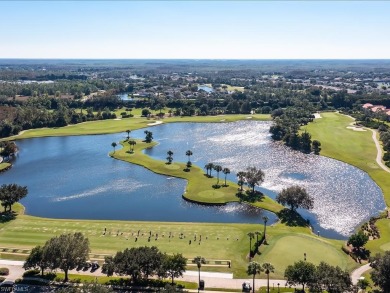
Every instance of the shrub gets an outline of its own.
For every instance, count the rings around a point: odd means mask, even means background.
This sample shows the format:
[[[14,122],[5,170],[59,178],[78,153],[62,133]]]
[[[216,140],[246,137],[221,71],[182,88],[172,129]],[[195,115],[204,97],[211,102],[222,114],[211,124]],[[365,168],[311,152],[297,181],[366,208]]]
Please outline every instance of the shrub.
[[[8,276],[9,274],[9,269],[7,268],[0,268],[0,276]]]
[[[4,277],[0,277],[0,282],[2,282],[7,278]]]

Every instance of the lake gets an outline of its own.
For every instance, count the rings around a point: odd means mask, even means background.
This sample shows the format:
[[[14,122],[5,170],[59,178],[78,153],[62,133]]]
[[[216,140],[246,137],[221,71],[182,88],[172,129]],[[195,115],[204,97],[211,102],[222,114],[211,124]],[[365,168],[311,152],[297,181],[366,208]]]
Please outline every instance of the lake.
[[[21,202],[25,205],[28,214],[46,217],[64,218],[139,220],[167,221],[261,223],[261,215],[267,215],[270,219],[270,224],[276,220],[275,215],[238,203],[215,207],[204,206],[187,202],[181,198],[186,181],[155,174],[142,167],[113,159],[108,156],[108,152],[112,150],[111,143],[125,138],[127,133],[118,134],[41,138],[18,141],[20,150],[12,169],[0,175],[0,183],[15,183],[29,186],[29,195]],[[324,157],[299,153],[291,150],[279,143],[273,142],[268,132],[270,122],[248,121],[231,123],[180,123],[164,124],[148,128],[160,145],[144,151],[149,155],[157,159],[165,160],[167,151],[172,149],[174,161],[186,162],[188,158],[184,155],[187,149],[192,150],[191,162],[203,168],[206,163],[213,162],[229,168],[233,172],[227,178],[236,182],[235,174],[249,166],[256,166],[265,172],[265,180],[260,190],[273,198],[284,188],[296,184],[305,187],[316,200],[312,211],[298,210],[305,218],[309,219],[315,230],[324,236],[342,239],[346,237],[359,225],[386,207],[380,189],[365,172],[342,162]],[[144,138],[144,129],[131,132],[132,138]]]

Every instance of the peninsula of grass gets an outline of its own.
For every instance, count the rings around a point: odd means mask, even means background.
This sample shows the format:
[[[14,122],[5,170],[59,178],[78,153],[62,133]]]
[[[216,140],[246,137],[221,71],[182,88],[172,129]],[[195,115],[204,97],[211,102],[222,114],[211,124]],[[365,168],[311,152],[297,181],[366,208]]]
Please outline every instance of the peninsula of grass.
[[[0,172],[7,169],[11,166],[11,164],[6,162],[2,162],[4,163],[0,163]]]
[[[164,161],[154,159],[142,152],[144,149],[156,146],[157,142],[147,143],[140,140],[136,140],[137,143],[134,148],[133,152],[130,152],[130,146],[127,142],[121,141],[122,148],[110,153],[111,156],[117,159],[142,166],[150,170],[155,173],[173,177],[181,178],[187,180],[187,184],[186,189],[183,194],[184,198],[193,202],[205,204],[223,204],[231,202],[237,202],[241,200],[236,196],[239,186],[231,181],[227,181],[227,186],[224,186],[224,182],[223,178],[219,178],[219,188],[215,188],[217,181],[217,177],[207,177],[203,169],[195,165],[187,169],[186,163],[175,162],[168,164]],[[277,203],[265,195],[261,200],[250,204],[270,211],[276,213],[283,209],[283,206]]]

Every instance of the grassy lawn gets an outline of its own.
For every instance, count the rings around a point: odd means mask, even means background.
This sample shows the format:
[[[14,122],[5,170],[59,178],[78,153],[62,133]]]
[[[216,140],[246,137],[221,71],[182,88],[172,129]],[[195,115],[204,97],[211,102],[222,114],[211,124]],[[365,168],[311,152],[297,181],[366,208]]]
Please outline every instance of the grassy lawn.
[[[346,116],[336,113],[321,113],[322,118],[316,120],[305,127],[312,135],[312,139],[316,139],[320,141],[322,145],[321,155],[326,156],[340,160],[355,166],[368,173],[371,178],[376,182],[383,192],[386,205],[390,207],[390,174],[381,169],[377,164],[375,160],[377,152],[372,137],[372,131],[355,131],[345,128],[354,120]],[[377,224],[381,234],[381,238],[377,240],[371,241],[367,244],[367,248],[373,253],[390,249],[390,221],[387,219],[379,220]]]
[[[91,240],[91,258],[101,259],[106,254],[112,254],[127,247],[156,245],[159,249],[168,253],[178,252],[190,258],[200,255],[208,259],[232,260],[232,267],[203,267],[204,271],[233,272],[235,278],[246,278],[247,256],[249,249],[248,232],[263,231],[263,225],[245,224],[182,223],[111,221],[45,219],[24,215],[22,206],[16,208],[21,213],[16,220],[0,224],[0,246],[31,249],[35,245],[43,243],[52,236],[64,233],[82,232]],[[277,268],[270,278],[282,278],[285,267],[303,258],[303,253],[307,253],[307,260],[314,263],[325,261],[333,265],[338,265],[344,269],[353,270],[357,265],[341,251],[342,241],[332,240],[312,235],[308,228],[290,227],[279,223],[267,228],[267,238],[269,245],[260,247],[260,253],[253,259],[260,262],[270,262]],[[369,131],[358,132],[345,128],[353,121],[345,116],[334,113],[322,113],[323,118],[319,119],[305,127],[312,134],[313,138],[322,141],[322,154],[351,164],[367,172],[382,189],[387,200],[390,200],[390,174],[384,172],[375,164],[376,150]],[[192,200],[209,203],[221,203],[238,200],[235,196],[237,185],[228,181],[228,187],[212,188],[217,179],[205,177],[202,168],[192,166],[190,172],[184,172],[185,165],[177,162],[168,165],[163,161],[154,160],[140,152],[143,148],[154,145],[137,141],[134,154],[129,154],[129,144],[111,154],[118,159],[141,165],[157,173],[183,178],[189,181],[184,196]],[[144,127],[155,121],[139,117],[135,117],[119,120],[110,120],[91,122],[55,129],[40,129],[27,131],[16,138],[24,138],[42,136],[71,135],[123,132],[127,129],[133,130]],[[175,117],[163,119],[164,123],[177,122],[231,122],[252,117],[251,120],[270,120],[270,115],[223,115],[206,117]],[[377,240],[368,242],[367,248],[374,252],[390,249],[390,220],[379,220],[378,224],[382,237]],[[258,205],[266,209],[276,211],[280,209],[279,205],[265,197]],[[158,240],[152,239],[148,242],[149,230],[159,235]],[[195,234],[202,235],[202,241],[193,242]],[[178,237],[181,232],[186,236],[183,240]],[[137,230],[141,233],[135,241]],[[107,234],[103,236],[104,228],[107,228]],[[5,252],[0,256],[9,258]],[[222,173],[220,183],[224,183]],[[169,239],[169,231],[174,237]],[[14,254],[14,258],[22,258]],[[191,238],[193,244],[188,244]]]
[[[152,222],[109,221],[87,220],[67,220],[40,218],[26,215],[19,215],[16,220],[5,224],[0,224],[0,232],[1,246],[24,249],[30,249],[38,244],[42,244],[51,237],[64,233],[82,232],[90,240],[91,250],[90,258],[101,259],[105,256],[130,247],[151,246],[155,245],[162,251],[169,253],[182,253],[186,257],[191,259],[199,254],[209,260],[231,260],[231,269],[226,266],[220,267],[210,267],[205,265],[201,270],[206,271],[232,272],[235,278],[247,278],[245,271],[248,263],[247,255],[249,250],[249,243],[248,232],[263,231],[263,226],[252,224],[198,223]],[[273,263],[276,269],[276,274],[271,274],[273,278],[280,278],[286,266],[304,257],[302,251],[306,251],[311,262],[316,259],[321,260],[321,256],[326,256],[325,260],[331,263],[340,265],[344,268],[351,268],[353,265],[344,254],[340,252],[341,241],[324,239],[310,234],[308,229],[288,227],[280,224],[273,226],[267,227],[267,232],[269,245],[260,247],[261,255],[255,256],[255,260],[261,262],[267,261]],[[158,233],[158,241],[154,237],[148,242],[150,230],[154,234]],[[187,270],[196,270],[196,266],[189,266]],[[179,239],[180,232],[184,234],[185,238]],[[102,235],[105,228],[107,229],[106,235]],[[193,241],[196,233],[198,241]],[[202,235],[202,239],[199,243],[199,235]],[[140,229],[140,236],[136,236]],[[287,245],[289,250],[285,254]],[[169,238],[170,231],[173,237]],[[192,243],[188,244],[191,238]]]
[[[384,195],[387,206],[390,206],[390,174],[384,171],[377,165],[375,160],[377,151],[374,143],[372,139],[372,131],[355,131],[346,128],[353,120],[346,116],[336,113],[321,113],[322,118],[316,120],[304,128],[311,134],[313,139],[321,141],[321,155],[337,159],[357,167],[368,173],[371,178],[380,186]]]

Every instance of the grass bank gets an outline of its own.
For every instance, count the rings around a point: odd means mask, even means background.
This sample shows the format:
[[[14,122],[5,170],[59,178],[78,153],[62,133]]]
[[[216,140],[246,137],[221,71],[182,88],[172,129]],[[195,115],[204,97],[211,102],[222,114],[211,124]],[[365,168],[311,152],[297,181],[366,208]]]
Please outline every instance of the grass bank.
[[[378,185],[381,189],[387,206],[390,206],[390,174],[381,169],[376,162],[376,157],[377,151],[373,140],[371,131],[356,131],[347,128],[355,120],[347,116],[337,113],[321,113],[322,118],[316,119],[304,128],[312,135],[312,139],[320,140],[322,149],[320,154],[322,155],[336,159],[357,167],[366,172]],[[373,253],[388,250],[390,247],[390,222],[387,218],[378,222],[378,226],[381,233],[381,238],[377,240],[369,242],[367,246]]]

